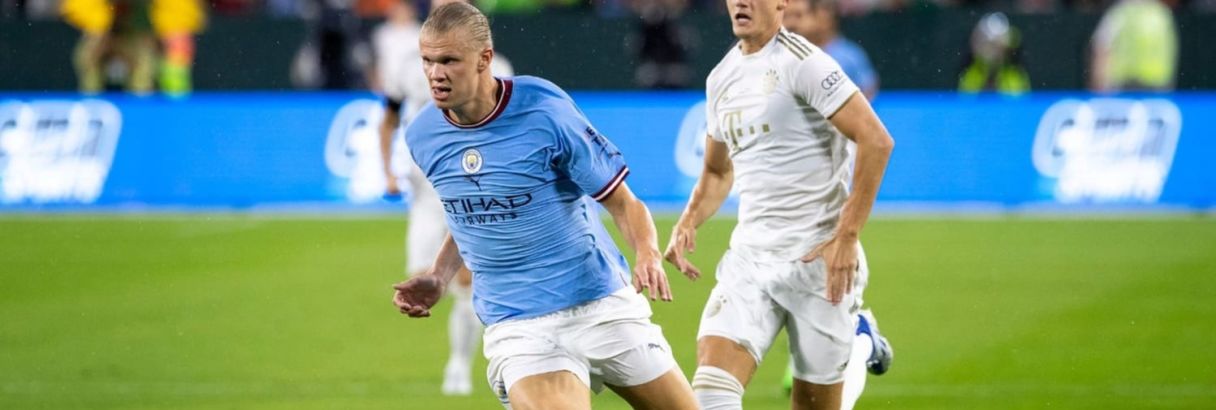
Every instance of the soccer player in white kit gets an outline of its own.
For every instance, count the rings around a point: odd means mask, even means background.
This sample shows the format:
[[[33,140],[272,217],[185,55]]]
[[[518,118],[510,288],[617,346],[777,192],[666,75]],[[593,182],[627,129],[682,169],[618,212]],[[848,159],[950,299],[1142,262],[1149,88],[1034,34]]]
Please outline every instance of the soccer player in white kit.
[[[387,184],[385,192],[387,197],[399,197],[401,193],[397,175],[392,166],[394,137],[401,126],[403,115],[407,125],[430,99],[430,88],[422,68],[419,47],[420,26],[415,15],[413,1],[400,0],[390,10],[388,21],[373,32],[373,45],[376,57],[376,69],[385,99],[384,115],[379,129],[381,157]],[[406,244],[407,274],[412,277],[428,271],[448,233],[442,206],[433,188],[407,154],[402,156],[409,170],[405,177],[412,195]],[[472,391],[472,361],[484,328],[472,308],[471,273],[463,268],[448,291],[456,299],[448,323],[450,353],[444,372],[444,380],[440,390],[447,395],[469,395]],[[499,54],[491,62],[491,73],[500,76],[513,76],[514,71],[507,59]],[[442,5],[463,0],[437,0],[432,3],[432,11]]]
[[[726,0],[734,34],[739,40],[707,78],[707,135],[704,170],[674,231],[665,257],[690,277],[701,273],[683,255],[695,248],[696,228],[716,212],[736,182],[740,193],[739,218],[729,249],[718,265],[715,286],[704,310],[698,336],[698,368],[691,383],[699,402],[704,409],[741,409],[744,389],[781,328],[788,330],[795,378],[792,407],[836,410],[841,407],[844,371],[849,361],[860,298],[853,286],[866,281],[867,269],[858,237],[869,215],[894,143],[867,101],[832,58],[806,40],[781,28],[782,13],[789,0]],[[851,172],[848,141],[856,142],[855,170]]]

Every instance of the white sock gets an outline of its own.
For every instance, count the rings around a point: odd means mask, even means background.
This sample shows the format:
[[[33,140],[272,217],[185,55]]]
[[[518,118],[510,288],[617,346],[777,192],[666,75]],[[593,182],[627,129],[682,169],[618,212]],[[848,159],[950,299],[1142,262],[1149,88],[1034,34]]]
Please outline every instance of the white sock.
[[[696,371],[691,384],[697,400],[703,410],[742,410],[742,398],[744,391],[742,384],[730,373],[720,368],[709,366],[699,366]]]
[[[473,309],[471,298],[471,289],[454,283],[450,292],[453,297],[453,306],[448,325],[450,354],[449,363],[458,363],[465,367],[472,367],[472,358],[479,344],[482,333],[482,326]]]
[[[867,373],[866,361],[870,358],[873,348],[873,341],[867,334],[858,334],[854,339],[850,359],[845,370],[845,379],[843,388],[842,405],[842,410],[851,410],[859,399],[864,389],[866,383]]]

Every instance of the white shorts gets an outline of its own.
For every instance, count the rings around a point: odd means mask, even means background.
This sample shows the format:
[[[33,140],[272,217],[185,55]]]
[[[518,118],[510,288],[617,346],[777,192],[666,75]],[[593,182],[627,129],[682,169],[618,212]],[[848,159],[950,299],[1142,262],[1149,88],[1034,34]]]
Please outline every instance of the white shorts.
[[[410,175],[409,179],[412,190],[412,197],[406,243],[406,262],[407,276],[422,273],[433,264],[438,253],[448,232],[445,213],[436,193],[429,183],[423,177],[421,181],[416,181],[414,175],[421,175],[420,169]]]
[[[650,321],[651,309],[646,299],[627,286],[604,298],[535,318],[502,322],[489,326],[484,332],[484,354],[488,360],[487,375],[489,384],[502,403],[509,408],[508,392],[515,383],[528,376],[564,370],[572,373],[597,394],[605,384],[624,387],[640,385],[654,380],[671,370],[676,364],[661,328]]]
[[[826,299],[826,268],[822,258],[809,263],[757,261],[734,250],[728,250],[719,263],[716,274],[717,282],[704,309],[697,338],[708,336],[724,337],[738,343],[750,352],[758,365],[784,326],[789,334],[791,359],[795,378],[817,384],[832,384],[842,381],[849,358],[856,326],[856,316],[861,304],[860,294],[869,276],[864,254],[859,250],[859,268],[854,289],[837,305],[833,305]]]

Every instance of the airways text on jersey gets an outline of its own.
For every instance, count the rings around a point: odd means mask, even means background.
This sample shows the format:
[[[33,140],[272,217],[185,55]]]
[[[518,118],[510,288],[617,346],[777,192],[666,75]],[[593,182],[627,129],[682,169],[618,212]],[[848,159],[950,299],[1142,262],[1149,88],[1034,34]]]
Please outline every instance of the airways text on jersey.
[[[445,211],[452,222],[467,225],[475,225],[499,223],[515,220],[519,218],[518,212],[533,201],[532,193],[497,197],[493,196],[451,199],[441,199]]]

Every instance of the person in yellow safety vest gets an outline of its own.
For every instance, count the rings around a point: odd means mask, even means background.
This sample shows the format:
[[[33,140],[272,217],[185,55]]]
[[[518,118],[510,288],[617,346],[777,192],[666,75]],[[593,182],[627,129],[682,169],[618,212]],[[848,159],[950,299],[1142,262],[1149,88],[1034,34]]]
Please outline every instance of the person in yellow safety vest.
[[[152,92],[157,48],[156,43],[146,11],[149,6],[148,0],[65,0],[60,6],[60,12],[67,23],[81,30],[82,34],[73,52],[73,63],[77,73],[79,90],[84,93],[98,93],[105,89],[107,67],[114,62],[121,62],[122,71],[111,71],[111,74],[121,73],[124,87],[127,91],[137,94],[147,94]]]
[[[971,47],[966,64],[959,77],[959,91],[969,93],[976,93],[984,91],[993,91],[1004,94],[1017,95],[1031,90],[1029,76],[1020,61],[1020,32],[1010,24],[1007,17],[1003,13],[997,12],[984,16],[973,30],[970,43]]]
[[[1173,16],[1170,10],[1158,0],[1120,0],[1106,12],[1093,36],[1090,78],[1090,88],[1095,91],[1144,90],[1166,91],[1173,90],[1178,58],[1178,37]]]
[[[193,35],[201,30],[205,17],[200,0],[64,0],[59,11],[67,23],[81,30],[82,35],[74,51],[73,62],[77,72],[80,92],[96,93],[104,90],[106,81],[104,73],[106,64],[115,57],[124,63],[126,70],[125,87],[127,91],[138,94],[146,94],[153,91],[157,68],[157,58],[161,56],[159,80],[161,90],[171,95],[181,95],[191,91],[190,70],[194,54]],[[161,47],[156,43],[159,38]]]
[[[200,0],[153,0],[150,12],[151,20],[156,33],[162,44],[162,58],[159,75],[159,85],[162,92],[171,95],[183,95],[192,91],[191,70],[195,50],[194,35],[202,31],[206,18]]]

